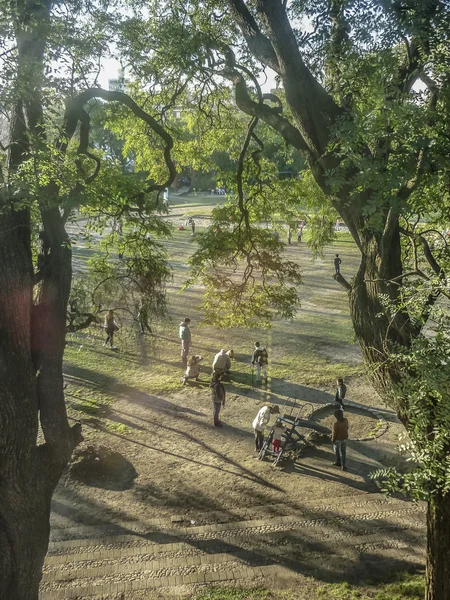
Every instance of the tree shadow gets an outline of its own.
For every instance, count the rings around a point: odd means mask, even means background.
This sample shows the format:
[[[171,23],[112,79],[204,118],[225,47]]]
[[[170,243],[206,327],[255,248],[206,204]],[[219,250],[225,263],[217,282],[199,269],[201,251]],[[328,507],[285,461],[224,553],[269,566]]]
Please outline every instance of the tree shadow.
[[[121,383],[115,378],[104,374],[100,374],[85,368],[74,365],[66,365],[65,370],[65,376],[69,378],[76,378],[80,383],[87,382],[97,382],[98,386],[102,388],[102,390],[122,396],[133,403],[146,407],[159,412],[182,413],[186,413],[194,415],[204,415],[201,412],[176,404],[158,396],[152,395],[141,391],[125,384]]]
[[[320,510],[298,505],[298,522],[294,528],[289,522],[285,527],[271,529],[270,524],[262,533],[236,529],[235,533],[227,527],[221,531],[219,526],[204,536],[185,526],[172,528],[169,524],[163,530],[144,521],[132,521],[126,512],[112,508],[98,501],[85,498],[75,490],[58,487],[58,497],[53,500],[52,509],[58,515],[75,517],[73,505],[77,505],[76,521],[72,524],[85,523],[98,526],[110,543],[117,536],[125,536],[157,545],[182,544],[188,546],[198,555],[228,554],[244,567],[276,565],[283,567],[294,575],[312,576],[315,580],[330,583],[344,582],[359,583],[367,581],[385,580],[390,574],[400,571],[416,571],[422,567],[423,557],[415,548],[417,536],[400,524],[396,525],[383,518],[365,521],[343,517],[341,511]],[[231,523],[239,516],[224,508],[220,500],[212,498],[196,488],[183,488],[175,496],[162,488],[151,484],[137,485],[132,495],[138,503],[159,505],[179,512],[181,506],[189,507],[193,497],[199,510],[220,516],[219,522]],[[396,549],[394,555],[381,543],[381,552],[375,552],[377,544],[369,541],[374,534],[379,536],[380,532],[395,538],[396,543],[408,548],[408,557],[399,557]],[[79,535],[75,529],[53,531],[51,541],[78,539]],[[136,572],[140,568],[137,561]],[[141,546],[143,553],[146,546]]]

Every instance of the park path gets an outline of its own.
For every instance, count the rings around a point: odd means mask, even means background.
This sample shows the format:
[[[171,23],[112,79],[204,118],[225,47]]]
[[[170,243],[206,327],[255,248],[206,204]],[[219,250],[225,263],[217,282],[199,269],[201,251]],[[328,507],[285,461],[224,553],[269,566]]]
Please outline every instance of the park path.
[[[423,506],[398,499],[389,499],[380,494],[366,492],[334,498],[326,498],[326,490],[322,497],[301,503],[302,508],[291,515],[199,526],[175,517],[144,522],[117,522],[106,525],[70,527],[53,530],[41,586],[41,600],[84,598],[123,599],[166,598],[176,595],[186,595],[205,584],[246,586],[255,585],[291,587],[307,583],[307,577],[312,576],[320,582],[373,580],[395,571],[418,568],[423,564],[425,548],[425,519]]]

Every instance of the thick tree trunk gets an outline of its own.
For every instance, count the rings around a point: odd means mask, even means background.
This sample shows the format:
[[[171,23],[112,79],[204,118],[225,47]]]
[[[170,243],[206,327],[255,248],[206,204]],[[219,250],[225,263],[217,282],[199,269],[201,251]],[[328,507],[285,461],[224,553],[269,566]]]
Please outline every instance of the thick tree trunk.
[[[387,366],[385,361],[394,344],[399,344],[408,347],[417,332],[407,315],[401,312],[393,315],[386,311],[385,298],[393,302],[397,299],[402,272],[399,237],[397,232],[392,238],[389,245],[383,247],[375,237],[369,239],[364,242],[361,264],[349,291],[350,309],[354,329],[373,383],[378,392],[386,398],[392,389],[392,385],[398,381],[398,374]],[[404,419],[403,407],[400,407],[399,414],[400,418]]]
[[[0,504],[0,598],[19,600],[37,600],[43,565],[48,546],[49,532],[50,495],[43,492],[37,480],[36,469],[40,467],[31,461],[21,477],[14,478],[0,486],[1,499]]]
[[[445,496],[436,496],[433,501],[428,504],[427,519],[427,531],[428,535],[427,542],[426,590],[425,600],[448,600],[450,597],[450,493]]]

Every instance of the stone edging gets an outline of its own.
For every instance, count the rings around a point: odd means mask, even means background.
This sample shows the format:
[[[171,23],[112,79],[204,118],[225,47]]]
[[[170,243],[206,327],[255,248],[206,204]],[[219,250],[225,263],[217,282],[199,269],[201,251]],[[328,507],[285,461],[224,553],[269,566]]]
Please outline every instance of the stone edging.
[[[352,438],[353,441],[368,441],[376,439],[388,431],[389,425],[385,418],[375,409],[367,407],[361,404],[351,401],[345,401],[345,407],[351,407],[360,410],[365,411],[375,418],[377,419],[377,428],[373,435],[359,438]],[[307,420],[311,420],[314,414],[326,408],[337,407],[337,402],[331,402],[323,405],[312,411]]]

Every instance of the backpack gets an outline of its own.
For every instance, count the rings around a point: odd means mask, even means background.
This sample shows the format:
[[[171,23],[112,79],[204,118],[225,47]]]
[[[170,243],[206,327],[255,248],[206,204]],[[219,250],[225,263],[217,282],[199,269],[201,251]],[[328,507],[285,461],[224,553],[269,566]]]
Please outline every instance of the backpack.
[[[261,366],[263,366],[267,364],[268,362],[268,354],[266,349],[264,348],[263,348],[259,357],[258,358],[258,364]]]

